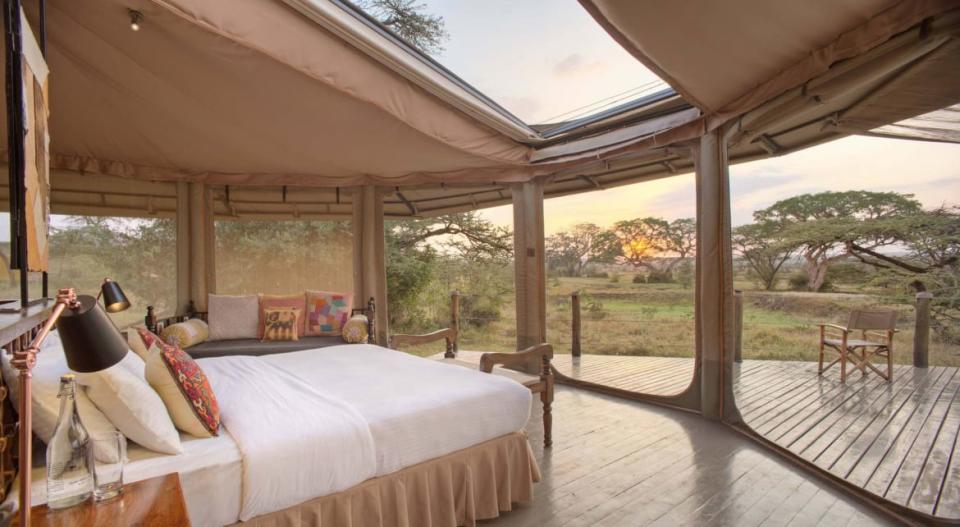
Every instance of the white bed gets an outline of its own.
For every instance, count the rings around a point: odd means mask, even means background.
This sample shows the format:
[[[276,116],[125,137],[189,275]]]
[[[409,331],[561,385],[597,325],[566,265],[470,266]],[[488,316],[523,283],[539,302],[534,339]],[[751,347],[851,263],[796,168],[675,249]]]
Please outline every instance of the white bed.
[[[531,397],[529,390],[508,379],[416,357],[373,345],[347,345],[258,357],[223,357],[198,360],[210,379],[221,406],[224,424],[219,437],[201,440],[183,434],[184,453],[172,456],[154,453],[131,444],[125,478],[129,482],[179,471],[189,511],[194,526],[217,526],[282,509],[308,499],[336,492],[372,477],[386,474],[524,429],[529,416]],[[346,430],[346,436],[329,435],[326,424],[318,425],[332,408],[313,402],[297,408],[301,400],[310,398],[313,392],[339,406],[332,407],[366,423],[359,429]],[[42,470],[34,478],[34,503],[45,502]],[[252,388],[238,389],[245,374],[237,371],[240,363],[243,371],[259,373]],[[367,464],[363,450],[364,434],[369,434],[373,455]],[[302,412],[313,412],[313,417],[297,422]],[[314,482],[329,473],[333,473],[330,481]]]

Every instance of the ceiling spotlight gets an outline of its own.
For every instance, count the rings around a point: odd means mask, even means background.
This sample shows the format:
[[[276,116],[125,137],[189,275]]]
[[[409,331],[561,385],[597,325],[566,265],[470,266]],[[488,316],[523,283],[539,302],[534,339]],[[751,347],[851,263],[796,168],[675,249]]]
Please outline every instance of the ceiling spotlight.
[[[128,10],[130,18],[130,26],[133,31],[139,31],[143,20],[143,15],[141,12],[134,10]]]

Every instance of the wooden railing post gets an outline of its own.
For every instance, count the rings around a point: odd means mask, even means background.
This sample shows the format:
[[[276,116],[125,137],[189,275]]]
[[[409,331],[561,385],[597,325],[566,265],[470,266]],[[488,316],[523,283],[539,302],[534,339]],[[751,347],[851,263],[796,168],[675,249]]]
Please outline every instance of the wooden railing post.
[[[742,362],[742,343],[743,321],[743,292],[740,290],[735,290],[734,295],[734,303],[735,313],[734,311],[735,337],[734,358],[735,362]]]
[[[928,292],[921,292],[916,295],[915,329],[914,333],[913,352],[913,363],[914,367],[923,368],[928,368],[929,340],[930,318],[930,305],[933,295]]]
[[[460,332],[460,293],[456,290],[451,292],[451,326],[459,337]],[[453,342],[450,350],[445,353],[445,358],[455,358],[458,348],[458,342],[459,338],[453,340]]]
[[[580,291],[574,291],[571,295],[572,321],[572,334],[571,351],[573,357],[581,357],[581,323],[580,300]]]

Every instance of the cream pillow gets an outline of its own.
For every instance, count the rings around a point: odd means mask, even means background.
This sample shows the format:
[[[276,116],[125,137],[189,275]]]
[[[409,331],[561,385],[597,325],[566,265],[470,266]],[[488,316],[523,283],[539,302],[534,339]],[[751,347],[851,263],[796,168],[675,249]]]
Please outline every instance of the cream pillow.
[[[41,348],[36,365],[32,371],[31,393],[32,405],[32,428],[35,435],[45,443],[49,442],[59,417],[59,379],[63,375],[71,372],[67,366],[65,357],[57,332],[51,332]],[[101,436],[116,432],[117,428],[109,420],[92,402],[87,395],[83,386],[78,383],[76,397],[77,410],[83,425],[92,436]],[[4,352],[0,352],[0,366],[9,390],[10,401],[14,408],[19,408],[19,383],[18,370],[11,365],[12,356]],[[95,460],[106,463],[116,463],[118,459],[118,449],[109,447],[104,443],[96,443]]]
[[[186,348],[206,341],[209,337],[209,331],[207,323],[199,319],[190,319],[183,322],[172,324],[164,328],[160,335],[161,340],[168,344],[182,348]],[[141,356],[146,361],[147,357],[142,355]]]
[[[220,340],[258,338],[259,316],[259,299],[257,295],[245,295],[241,296],[219,295],[209,294],[208,299],[208,316],[209,340]]]
[[[89,398],[106,417],[129,439],[148,449],[167,454],[178,454],[182,452],[180,439],[163,402],[157,394],[147,383],[143,374],[145,367],[143,360],[135,354],[129,352],[120,363],[100,372],[77,374],[79,382],[85,386]]]

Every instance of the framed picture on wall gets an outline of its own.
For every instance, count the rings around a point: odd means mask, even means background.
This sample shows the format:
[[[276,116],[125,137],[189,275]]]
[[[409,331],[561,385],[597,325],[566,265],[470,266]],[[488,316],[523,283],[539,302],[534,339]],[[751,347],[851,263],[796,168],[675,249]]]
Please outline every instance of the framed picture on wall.
[[[48,66],[26,18],[21,10],[23,115],[24,119],[24,168],[27,269],[33,272],[47,271],[49,258],[48,240],[50,188],[48,112]]]

